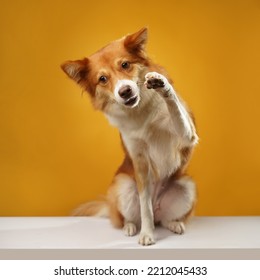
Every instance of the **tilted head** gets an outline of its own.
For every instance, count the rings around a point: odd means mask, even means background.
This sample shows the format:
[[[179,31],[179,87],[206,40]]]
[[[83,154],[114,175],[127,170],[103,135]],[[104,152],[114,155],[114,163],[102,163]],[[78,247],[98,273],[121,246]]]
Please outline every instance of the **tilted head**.
[[[138,105],[140,98],[140,88],[143,84],[145,68],[149,66],[149,61],[146,55],[145,46],[147,39],[147,29],[144,28],[133,34],[128,35],[118,40],[114,41],[87,58],[81,60],[69,61],[65,62],[61,66],[64,72],[90,94],[91,97],[96,108],[101,110],[106,111],[109,104],[117,103],[126,108],[132,108]]]

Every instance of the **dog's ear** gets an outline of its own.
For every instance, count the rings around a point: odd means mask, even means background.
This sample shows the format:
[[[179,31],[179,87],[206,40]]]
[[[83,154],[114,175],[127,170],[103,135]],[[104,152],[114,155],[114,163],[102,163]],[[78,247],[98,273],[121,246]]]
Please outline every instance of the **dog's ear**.
[[[145,45],[147,41],[147,38],[148,32],[147,28],[143,28],[137,32],[126,36],[124,40],[124,45],[127,50],[131,53],[132,53],[143,56],[145,53]]]
[[[86,79],[87,74],[88,70],[88,65],[89,61],[87,58],[83,58],[85,59],[72,61],[67,61],[61,65],[62,70],[72,79],[76,82],[80,84],[82,81]]]

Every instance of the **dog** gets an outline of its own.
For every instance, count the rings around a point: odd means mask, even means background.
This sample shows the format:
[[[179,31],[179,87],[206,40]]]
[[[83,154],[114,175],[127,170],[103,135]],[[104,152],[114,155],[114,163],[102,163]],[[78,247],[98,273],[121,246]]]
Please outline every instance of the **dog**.
[[[185,230],[185,224],[194,211],[197,198],[196,184],[186,173],[186,168],[194,148],[198,142],[194,119],[193,115],[184,102],[174,90],[172,81],[164,68],[152,62],[146,51],[147,36],[148,32],[147,28],[143,28],[137,32],[110,43],[87,58],[79,60],[67,61],[61,65],[62,70],[85,91],[89,94],[95,109],[102,111],[112,126],[118,127],[125,156],[122,164],[118,169],[108,190],[106,198],[102,201],[96,201],[88,202],[80,206],[74,211],[74,215],[99,216],[109,217],[115,227],[123,228],[124,233],[128,236],[133,236],[140,230],[139,243],[146,246],[155,243],[154,232],[155,225],[159,224],[177,234],[183,234]]]

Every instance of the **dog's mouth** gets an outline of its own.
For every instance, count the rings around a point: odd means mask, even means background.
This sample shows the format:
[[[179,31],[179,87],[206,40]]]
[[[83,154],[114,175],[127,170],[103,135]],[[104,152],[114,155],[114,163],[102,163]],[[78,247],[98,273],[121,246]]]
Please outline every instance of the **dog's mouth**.
[[[115,86],[114,93],[115,100],[120,104],[128,108],[132,108],[136,107],[139,103],[140,99],[140,90],[136,82],[135,82],[131,80],[118,80]]]
[[[129,107],[133,107],[137,105],[138,101],[138,96],[137,95],[132,97],[130,97],[125,103],[124,101],[124,105],[128,106]]]

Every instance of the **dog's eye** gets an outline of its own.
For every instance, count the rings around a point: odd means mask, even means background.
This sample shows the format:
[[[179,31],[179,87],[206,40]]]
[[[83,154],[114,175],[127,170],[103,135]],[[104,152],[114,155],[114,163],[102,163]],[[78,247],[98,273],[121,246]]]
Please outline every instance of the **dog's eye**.
[[[99,77],[99,82],[103,83],[104,84],[107,82],[108,78],[107,77],[102,75],[102,76]]]
[[[124,61],[121,65],[123,69],[128,69],[130,66],[130,64],[127,60],[125,63]]]

